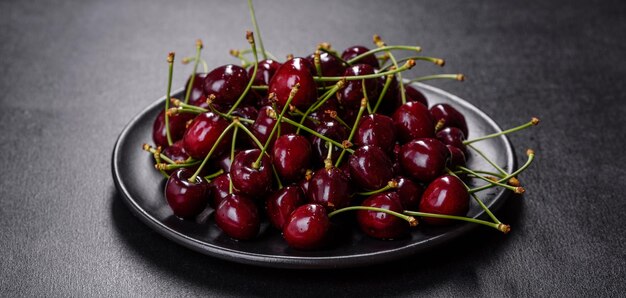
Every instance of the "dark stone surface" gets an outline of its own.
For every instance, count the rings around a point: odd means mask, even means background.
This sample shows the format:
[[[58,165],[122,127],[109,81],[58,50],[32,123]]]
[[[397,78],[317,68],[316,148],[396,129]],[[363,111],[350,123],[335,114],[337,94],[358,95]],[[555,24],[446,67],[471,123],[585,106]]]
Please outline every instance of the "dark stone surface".
[[[538,115],[543,121],[539,128],[511,136],[521,162],[527,147],[535,148],[539,159],[521,178],[529,190],[523,198],[512,198],[498,215],[514,229],[507,237],[482,227],[448,246],[392,264],[368,268],[328,271],[295,271],[259,268],[225,262],[192,252],[161,237],[134,218],[121,201],[109,174],[111,150],[119,132],[132,116],[165,93],[167,52],[173,50],[181,56],[193,54],[194,40],[199,37],[205,41],[204,57],[211,67],[237,62],[226,54],[229,48],[245,48],[244,30],[251,28],[245,1],[0,1],[0,91],[0,154],[0,290],[3,296],[80,296],[253,295],[326,296],[343,294],[417,296],[620,296],[626,291],[626,238],[622,228],[626,205],[623,193],[626,177],[624,147],[626,120],[625,5],[619,1],[352,1],[258,1],[257,10],[266,47],[281,57],[289,53],[307,55],[318,42],[329,41],[338,49],[354,44],[370,45],[373,32],[382,35],[390,44],[421,44],[425,54],[446,57],[446,72],[464,72],[468,78],[466,83],[442,82],[432,83],[474,103],[504,127],[511,127]],[[182,86],[190,66],[176,65],[174,87]],[[421,63],[413,75],[441,72],[437,67]]]

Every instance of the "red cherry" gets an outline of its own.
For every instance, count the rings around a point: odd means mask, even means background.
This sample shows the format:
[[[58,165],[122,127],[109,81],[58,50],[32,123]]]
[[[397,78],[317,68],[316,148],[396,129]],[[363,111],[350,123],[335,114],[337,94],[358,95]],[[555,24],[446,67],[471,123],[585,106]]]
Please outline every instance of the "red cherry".
[[[272,118],[267,113],[274,110],[269,106],[264,106],[259,110],[258,115],[255,121],[252,125],[250,130],[261,143],[264,144],[266,143],[273,128],[276,124],[276,120]],[[281,134],[286,134],[295,133],[296,129],[295,127],[286,123],[280,123],[280,130]],[[277,134],[275,134],[271,144],[273,144],[277,138]]]
[[[374,190],[379,189],[386,185],[393,177],[393,172],[391,160],[388,157],[381,149],[375,146],[366,146],[358,148],[350,157],[349,160],[350,178],[360,187],[367,190]]]
[[[206,73],[196,73],[194,78],[194,82],[193,82],[189,99],[189,104],[200,106],[206,102],[206,98],[204,92],[204,82],[207,75]],[[191,79],[191,75],[184,86],[186,88],[189,86],[189,82]],[[187,88],[184,94],[186,94]]]
[[[432,181],[425,190],[420,203],[419,210],[420,212],[460,216],[466,215],[469,209],[469,194],[465,186],[462,181],[455,177],[450,175],[443,175]],[[436,218],[424,217],[421,219],[428,224],[438,225],[451,224],[452,220]]]
[[[231,172],[230,172],[233,185],[240,193],[256,197],[262,197],[270,191],[273,181],[272,164],[270,158],[264,154],[260,161],[260,166],[254,169],[253,164],[257,159],[261,153],[261,149],[250,149],[241,152],[236,155],[231,166]]]
[[[466,139],[464,133],[459,128],[453,127],[446,127],[436,133],[436,138],[446,145],[450,145],[455,147],[461,150],[465,153],[467,150],[466,145],[463,143]]]
[[[259,61],[258,66],[257,72],[253,81],[253,85],[258,86],[263,86],[268,85],[274,75],[279,68],[283,65],[276,61],[269,59]],[[252,75],[254,68],[252,65],[248,70],[248,76]]]
[[[443,173],[450,153],[445,145],[436,139],[426,138],[421,139],[417,139],[403,145],[400,150],[399,157],[399,161],[403,171],[407,175],[419,181],[428,183]]]
[[[186,152],[192,157],[196,159],[204,159],[218,139],[221,134],[229,125],[228,121],[217,115],[212,112],[206,112],[197,116],[188,127],[183,137],[183,146]],[[231,142],[232,134],[228,134],[217,147],[213,154],[217,156],[224,152],[228,147]]]
[[[455,108],[448,104],[437,104],[430,108],[430,113],[432,116],[433,123],[437,124],[437,123],[443,119],[444,123],[443,127],[455,127],[460,129],[464,133],[465,137],[468,137],[468,130],[466,121],[464,116],[459,112]]]
[[[424,190],[422,186],[414,182],[407,178],[399,176],[394,179],[397,183],[397,187],[395,191],[398,195],[404,210],[410,210],[414,211],[418,209],[422,194]]]
[[[345,175],[343,171],[337,168],[333,167],[328,169],[322,168],[316,171],[309,182],[308,190],[306,194],[309,202],[319,204],[325,207],[329,210],[339,209],[348,206],[351,200],[352,191],[349,178]]]
[[[466,160],[464,152],[460,149],[456,147],[450,145],[446,145],[450,153],[450,160],[448,166],[450,169],[454,169],[458,167],[459,166],[466,166]]]
[[[291,185],[272,193],[266,200],[266,208],[269,221],[277,228],[281,230],[291,214],[296,208],[305,203],[305,196],[301,188],[295,185]]]
[[[221,106],[232,106],[245,90],[249,81],[249,78],[246,70],[241,67],[236,65],[228,64],[217,68],[208,73],[204,81],[204,91],[206,96],[215,95],[214,104]]]
[[[357,45],[348,48],[344,50],[341,57],[345,62],[359,55],[369,51],[368,47]],[[367,64],[373,67],[378,69],[380,66],[375,54],[371,54],[364,57],[356,62],[357,63]]]
[[[320,52],[320,64],[322,76],[337,77],[341,76],[344,72],[345,68],[342,62],[333,56],[325,52]],[[309,62],[315,69],[314,54],[311,54],[306,58]],[[317,74],[317,70],[315,73]]]
[[[382,239],[396,239],[406,235],[409,230],[410,224],[405,220],[397,217],[393,215],[378,211],[357,210],[357,221],[361,230],[366,234],[372,237]],[[386,192],[373,195],[363,201],[362,206],[373,207],[389,210],[401,213],[403,209],[398,196],[395,192]]]
[[[321,122],[315,130],[317,132],[322,135],[334,140],[339,140],[340,142],[347,139],[349,133],[346,127],[333,120],[334,121],[329,121]],[[310,138],[312,146],[314,159],[314,164],[321,165],[326,158],[328,153],[328,149],[327,142],[315,136],[311,136]],[[342,149],[337,146],[332,146],[332,160],[336,160],[338,157]]]
[[[293,182],[302,178],[310,165],[312,154],[312,150],[310,142],[303,136],[292,134],[287,134],[279,137],[274,144],[272,151],[272,159],[276,170],[281,178],[286,182]]]
[[[346,82],[345,86],[337,92],[337,99],[342,106],[347,109],[359,109],[361,101],[364,97],[363,88],[363,80],[351,80]],[[346,76],[353,76],[374,74],[375,70],[372,66],[365,64],[357,64],[346,69],[343,75]],[[364,80],[366,93],[369,100],[370,105],[374,105],[378,97],[378,84],[376,78]]]
[[[214,178],[209,184],[211,191],[211,197],[210,195],[209,205],[214,208],[217,208],[221,202],[229,195],[230,181],[230,173],[224,173]]]
[[[165,190],[165,197],[174,214],[175,215],[182,218],[193,218],[202,212],[206,208],[210,192],[209,183],[200,176],[196,176],[196,180],[191,183],[188,179],[192,177],[194,173],[188,169],[183,168],[181,169],[177,169],[169,178],[166,183]]]
[[[305,250],[315,249],[321,247],[327,239],[327,235],[330,227],[330,222],[326,210],[323,205],[315,204],[306,204],[297,208],[289,217],[283,228],[283,236],[290,247]]]
[[[195,117],[195,115],[191,113],[179,113],[173,115],[169,117],[170,135],[173,142],[180,140],[183,136],[185,132],[187,122]],[[153,124],[153,140],[156,146],[160,146],[164,148],[169,146],[167,139],[165,121],[165,112],[163,109],[158,115],[155,120]]]
[[[411,140],[419,138],[429,138],[434,136],[435,132],[433,121],[427,108],[419,102],[408,102],[407,103],[399,107],[392,116],[398,137],[402,144]]]
[[[374,145],[384,150],[388,154],[392,153],[396,142],[396,137],[395,128],[392,118],[379,114],[371,114],[361,118],[360,122],[353,140],[355,145],[358,146]]]
[[[277,102],[280,108],[285,105],[293,87],[299,83],[300,87],[290,104],[302,110],[306,110],[317,98],[316,85],[310,70],[310,66],[307,60],[303,58],[294,58],[284,63],[275,73],[269,84],[269,93],[275,93]]]
[[[421,92],[415,88],[409,85],[405,85],[405,93],[406,101],[409,102],[417,102],[421,103],[425,106],[428,107],[428,102],[426,96]],[[398,107],[401,103],[401,96],[399,93],[397,97],[399,102]]]
[[[260,220],[258,210],[254,202],[244,195],[238,194],[229,194],[218,206],[215,213],[215,220],[218,226],[229,236],[235,239],[242,240],[248,240],[254,238],[258,233],[260,229]]]

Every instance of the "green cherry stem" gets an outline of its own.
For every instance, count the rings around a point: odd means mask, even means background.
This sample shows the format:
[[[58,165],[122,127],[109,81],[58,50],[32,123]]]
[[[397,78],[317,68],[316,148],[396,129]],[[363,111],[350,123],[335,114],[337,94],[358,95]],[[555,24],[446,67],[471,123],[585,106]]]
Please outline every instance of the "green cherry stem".
[[[360,106],[355,122],[352,127],[347,142],[343,148],[339,156],[336,161],[335,166],[335,167],[339,167],[349,145],[351,145],[350,141],[351,142],[357,130],[360,121],[364,112],[367,103],[367,99],[363,98],[361,101]]]
[[[268,59],[267,54],[265,51],[261,36],[254,9],[252,2],[252,0],[248,0],[248,5],[251,18],[253,25],[255,29],[254,30],[259,40],[259,46],[264,59]]]
[[[534,151],[532,149],[528,149],[527,152],[528,158],[525,164],[517,170],[512,173],[505,176],[497,181],[498,183],[502,183],[507,181],[512,178],[518,175],[530,166],[534,159],[535,155]],[[470,193],[475,193],[493,187],[492,185],[485,185],[480,187],[474,188],[469,190]]]
[[[378,212],[382,212],[399,218],[407,221],[411,227],[417,226],[418,222],[413,216],[400,213],[387,209],[375,207],[365,206],[350,206],[333,211],[328,214],[329,219],[330,218],[340,213],[348,211],[360,210]]]
[[[337,52],[334,51],[330,49],[324,48],[319,48],[319,50],[324,52],[327,53],[335,58],[345,65],[349,65],[349,63],[345,60],[340,57]]]
[[[302,126],[304,126],[304,121],[308,118],[309,114],[316,110],[320,107],[340,89],[345,85],[345,81],[344,80],[340,80],[330,89],[314,104],[310,105],[308,109],[306,110],[299,123]],[[299,134],[300,130],[299,126],[296,131],[296,134]]]
[[[409,81],[409,83],[427,81],[427,80],[444,79],[450,79],[460,81],[464,81],[466,77],[462,74],[438,74],[436,75],[431,75],[419,77],[413,79]]]
[[[474,172],[485,175],[489,175],[494,177],[501,178],[505,177],[505,176],[499,173],[497,173],[489,171],[479,170],[473,170]],[[454,171],[455,174],[462,174],[466,172],[459,170],[458,171]]]
[[[329,117],[330,117],[335,120],[343,126],[347,128],[348,129],[352,129],[346,122],[339,117],[337,111],[333,110],[327,110],[323,112],[329,115]]]
[[[398,185],[397,181],[393,180],[390,180],[385,186],[377,190],[375,190],[367,192],[358,192],[355,194],[362,196],[369,196],[380,193],[390,190],[395,189],[399,186]]]
[[[388,89],[393,79],[393,75],[388,75],[385,81],[385,83],[382,92],[380,93],[376,103],[372,111],[372,114],[377,112],[378,109],[381,103],[383,98],[387,92]]]
[[[473,198],[495,223],[499,224],[501,223],[497,218],[490,210],[474,193],[470,192],[469,192],[470,190],[469,186],[461,179],[449,169],[446,168],[447,172],[458,179],[462,182],[464,186],[468,191]]]
[[[499,186],[510,190],[518,194],[522,194],[525,191],[523,187],[519,186],[516,187],[496,181],[490,179],[486,177],[484,177],[476,172],[468,168],[461,166],[457,167],[463,171],[467,173],[471,174],[475,177],[484,181],[485,181],[494,186]]]
[[[392,50],[405,50],[419,52],[421,51],[421,47],[417,46],[411,46],[396,45],[392,46],[385,46],[370,50],[355,57],[347,61],[348,64],[351,65],[361,59],[369,55],[374,54],[380,52]]]
[[[397,61],[398,63],[402,63],[408,60],[408,59],[412,59],[418,61],[427,61],[442,67],[445,65],[445,60],[444,60],[440,58],[433,57],[419,56],[411,56],[406,58],[398,59]],[[393,67],[393,64],[381,67],[381,71],[387,70],[388,68]]]
[[[484,225],[498,230],[506,234],[510,231],[510,226],[505,224],[499,223],[495,223],[468,217],[456,216],[440,214],[429,213],[419,212],[406,210],[402,213],[413,216],[426,217],[448,219],[462,221],[470,222],[472,223]]]
[[[265,85],[257,85],[259,86],[253,85],[251,88],[251,89],[256,90],[268,90],[269,88],[269,86]]]
[[[372,110],[369,104],[369,97],[368,97],[366,88],[365,79],[363,79],[361,83],[362,89],[362,93],[364,97],[365,101],[365,105],[368,111],[368,114],[372,114]]]
[[[237,136],[238,131],[239,127],[238,125],[235,125],[234,129],[233,134],[231,145],[230,159],[231,163],[230,166],[231,168],[235,157],[235,151]],[[232,194],[233,192],[233,186],[232,179],[229,179],[229,194]]]
[[[499,166],[492,161],[479,149],[475,147],[470,144],[467,144],[467,147],[473,150],[477,153],[486,161],[499,172],[504,175],[505,175],[509,174],[505,171]]]
[[[283,118],[281,122],[284,122],[296,127],[296,128],[300,128],[305,131],[323,140],[331,143],[336,146],[343,148],[342,144],[319,133],[303,125],[288,118]],[[347,153],[353,154],[354,150],[350,149],[346,149]]]
[[[165,106],[165,111],[169,110],[169,105],[171,97],[171,89],[173,73],[173,66],[174,62],[175,54],[174,52],[170,52],[167,57],[167,61],[169,65],[168,76],[168,81]],[[169,117],[166,112],[164,119],[165,119],[166,134],[168,145],[172,145],[173,143],[171,136],[169,122]]]
[[[203,177],[207,180],[208,181],[209,181],[222,174],[225,172],[223,169],[221,169],[216,172]]]
[[[412,68],[415,64],[415,60],[409,59],[403,66],[396,69],[377,73],[373,74],[353,76],[337,77],[314,77],[314,80],[318,82],[333,81],[338,81],[344,79],[349,81],[352,80],[359,80],[376,78],[385,76],[391,74],[395,74]]]
[[[534,126],[538,125],[540,121],[537,117],[533,117],[530,121],[522,125],[506,130],[497,133],[491,134],[470,140],[462,141],[465,145],[484,140],[515,132]]]
[[[206,155],[204,159],[196,171],[188,180],[193,183],[195,183],[196,179],[196,178],[200,173],[202,169],[205,165],[222,140],[228,133],[236,124],[236,123],[240,123],[237,121],[232,121],[226,128],[219,136],[207,155]]]
[[[254,36],[252,32],[248,31],[246,33],[246,38],[250,45],[253,53],[255,62],[254,65],[253,72],[247,85],[244,91],[240,96],[235,103],[226,114],[226,115],[230,116],[235,109],[236,109],[246,96],[251,88],[257,73],[258,67],[258,56],[256,48]],[[249,1],[250,5],[251,4],[250,0]]]
[[[260,149],[264,147],[263,145],[258,139],[246,126],[242,124],[239,120],[243,120],[239,118],[235,118],[234,117],[233,122],[249,136],[257,146]],[[283,187],[283,183],[282,185],[279,175],[272,163],[272,170],[277,183],[280,189],[284,188]],[[263,153],[269,157],[271,157],[270,156],[267,152]]]
[[[171,164],[159,163],[155,165],[155,168],[159,170],[165,171],[166,170],[172,170],[182,168],[187,168],[193,166],[194,166],[200,163],[200,160],[189,163],[181,163]]]
[[[163,154],[161,152],[160,148],[155,148],[149,145],[144,143],[142,146],[142,148],[143,150],[153,154],[158,154],[158,157],[163,160],[170,164],[176,164],[176,162],[172,160]]]
[[[204,73],[208,73],[208,65],[206,61],[203,58],[199,57],[198,58],[199,62],[202,63]],[[187,64],[192,61],[194,61],[195,63],[196,58],[194,57],[185,57],[181,60],[183,64]]]
[[[196,42],[196,55],[192,72],[187,88],[185,96],[184,103],[188,103],[191,93],[192,88],[200,59],[200,54],[202,47],[203,49],[203,44],[201,40],[199,38]]]
[[[404,84],[401,73],[397,74],[401,97],[401,100],[402,104],[406,104],[406,96],[405,91]],[[373,36],[373,40],[376,45],[380,48],[385,47],[386,45],[379,35],[377,35],[377,34]],[[398,62],[395,57],[391,52],[392,51],[388,50],[386,52],[392,62],[393,67],[398,68]]]
[[[282,118],[285,113],[289,108],[291,102],[297,93],[300,87],[300,83],[296,83],[292,88],[290,92],[289,96],[281,112],[276,119],[276,122],[271,131],[262,149],[261,148],[261,153],[257,159],[252,165],[252,168],[259,169],[261,160],[264,152],[266,152],[269,145],[273,140],[273,138],[278,129],[281,125],[280,124]]]

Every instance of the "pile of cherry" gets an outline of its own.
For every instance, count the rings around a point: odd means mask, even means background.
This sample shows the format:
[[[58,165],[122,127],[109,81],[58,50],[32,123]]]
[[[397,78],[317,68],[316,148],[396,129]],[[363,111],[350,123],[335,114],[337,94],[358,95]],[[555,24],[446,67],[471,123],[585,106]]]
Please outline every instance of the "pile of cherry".
[[[187,83],[184,99],[170,98],[174,53],[168,56],[170,75],[165,106],[154,122],[153,139],[156,146],[144,145],[144,150],[151,152],[156,160],[155,168],[168,178],[165,188],[165,197],[174,214],[184,220],[192,220],[208,208],[212,208],[216,225],[233,239],[248,240],[257,237],[263,220],[280,230],[288,245],[298,249],[314,249],[326,246],[331,232],[331,218],[342,212],[354,210],[357,223],[364,234],[381,239],[404,238],[419,221],[428,225],[447,225],[460,220],[486,225],[507,233],[510,228],[498,220],[474,194],[479,191],[493,187],[503,187],[520,193],[524,190],[515,177],[531,163],[534,154],[530,149],[528,162],[514,173],[507,173],[494,164],[497,173],[465,168],[468,150],[474,150],[484,158],[488,158],[470,144],[502,133],[469,140],[467,123],[463,115],[450,104],[434,104],[429,109],[427,97],[402,79],[402,73],[414,66],[417,59],[443,65],[443,60],[429,57],[414,57],[398,60],[392,55],[393,50],[419,51],[419,47],[387,46],[376,36],[374,50],[361,46],[348,47],[340,55],[327,44],[321,44],[314,54],[301,58],[290,57],[281,63],[261,47],[262,61],[258,56],[253,34],[247,32],[251,50],[230,52],[242,60],[244,67],[231,64],[218,67],[208,72],[197,72],[202,44],[198,40],[196,55],[183,61],[194,62],[194,70]],[[466,217],[472,196],[490,217],[491,221]],[[485,185],[471,189],[460,177],[485,180]],[[534,117],[531,122],[504,132],[516,131],[539,123]],[[439,75],[461,79],[460,75]],[[252,55],[255,60],[248,60],[244,54]]]

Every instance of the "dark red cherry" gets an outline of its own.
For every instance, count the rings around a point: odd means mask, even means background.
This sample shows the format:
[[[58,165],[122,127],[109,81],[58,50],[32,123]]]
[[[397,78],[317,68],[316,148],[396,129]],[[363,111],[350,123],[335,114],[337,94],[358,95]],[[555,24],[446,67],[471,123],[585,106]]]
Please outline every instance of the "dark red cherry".
[[[409,230],[410,224],[405,220],[397,217],[393,215],[378,211],[357,210],[357,221],[361,230],[366,234],[372,237],[382,239],[396,239],[406,235]],[[385,192],[370,196],[361,204],[362,206],[373,207],[389,210],[401,213],[403,209],[398,196],[395,192]]]
[[[400,95],[398,82],[395,76],[393,76],[389,86],[381,102],[377,111],[378,113],[386,115],[392,115],[396,108],[401,105],[401,99],[399,102],[396,98]],[[378,89],[382,92],[386,83],[386,76],[377,78],[378,85]]]
[[[310,166],[312,154],[312,150],[310,142],[305,137],[294,134],[288,134],[286,135],[281,135],[274,144],[272,151],[272,160],[275,168],[281,178],[286,182],[294,182],[303,178],[306,171]]]
[[[214,103],[221,106],[232,106],[246,89],[249,79],[247,72],[244,68],[236,65],[229,64],[216,68],[207,74],[204,83],[204,91],[206,96],[215,95]]]
[[[426,96],[421,92],[414,87],[409,85],[404,85],[405,89],[405,93],[406,101],[409,102],[419,102],[423,104],[424,106],[428,107],[428,102]],[[397,93],[397,99],[400,104],[397,105],[400,106],[401,102],[401,94]]]
[[[206,98],[204,95],[204,82],[207,75],[206,73],[196,73],[194,78],[194,82],[193,82],[189,99],[189,104],[200,106],[204,102],[206,102]],[[189,86],[189,82],[191,79],[191,75],[184,86],[186,88]],[[184,94],[186,95],[187,89],[186,89]],[[182,97],[181,100],[185,100]]]
[[[357,45],[348,48],[344,50],[341,57],[345,62],[359,55],[369,51],[367,47]],[[356,62],[355,63],[367,64],[373,67],[378,69],[380,66],[375,54],[371,54],[364,57]]]
[[[364,97],[363,88],[363,80],[351,80],[346,82],[345,86],[337,92],[337,99],[342,106],[347,109],[359,109],[361,101]],[[366,93],[371,106],[376,103],[379,93],[377,79],[373,78],[364,80]],[[367,64],[356,64],[346,69],[343,76],[353,76],[374,74],[375,72],[374,68]]]
[[[341,142],[348,138],[349,133],[346,127],[333,120],[334,121],[327,121],[321,122],[315,130],[317,132],[322,135],[334,140]],[[313,150],[313,154],[316,165],[321,165],[326,158],[328,153],[327,141],[321,139],[315,136],[311,136],[310,138]],[[333,146],[332,151],[332,160],[336,160],[338,157],[342,149],[337,146]]]
[[[273,181],[272,164],[270,159],[265,153],[261,159],[260,168],[256,169],[252,166],[261,153],[261,149],[250,149],[241,152],[236,155],[231,166],[231,177],[233,185],[240,193],[258,198],[263,196],[269,192],[272,186]]]
[[[443,173],[450,153],[445,145],[436,139],[426,138],[421,139],[417,139],[403,145],[400,150],[399,157],[400,164],[405,175],[407,175],[416,180],[427,183],[431,181]]]
[[[226,173],[230,172],[230,168],[232,163],[231,156],[230,152],[226,152],[221,155],[213,159],[211,164],[213,169],[221,169]],[[235,157],[241,150],[235,149],[234,153]]]
[[[393,177],[392,163],[385,152],[376,146],[364,146],[355,150],[354,154],[350,156],[349,160],[350,178],[354,182],[360,187],[366,190],[374,190],[379,189],[386,185]]]
[[[292,87],[299,83],[300,85],[299,90],[290,103],[299,109],[306,110],[317,98],[316,85],[309,68],[310,66],[309,62],[303,58],[294,58],[284,63],[275,73],[269,84],[269,93],[275,93],[277,102],[279,107],[283,107],[287,101],[291,91]]]
[[[259,110],[258,115],[255,121],[252,125],[250,130],[262,144],[266,143],[272,130],[276,123],[276,120],[271,118],[267,113],[274,110],[269,106],[264,106]],[[280,129],[281,135],[286,134],[295,133],[296,129],[295,127],[286,123],[281,123]],[[275,141],[278,134],[275,132],[272,143]],[[278,111],[276,114],[280,114]]]
[[[441,214],[458,216],[462,216],[466,215],[469,209],[469,194],[465,186],[462,181],[455,177],[450,175],[444,175],[437,178],[431,182],[423,193],[419,208],[420,212]],[[452,220],[445,219],[424,217],[422,220],[428,224],[441,225],[452,223]]]
[[[279,68],[282,64],[276,61],[269,59],[259,61],[258,66],[257,72],[253,81],[253,85],[258,86],[263,86],[268,85],[274,75]],[[248,69],[248,77],[252,76],[254,70],[253,66]]]
[[[170,128],[170,135],[173,142],[175,142],[181,139],[185,133],[186,127],[187,122],[195,117],[195,115],[191,113],[181,113],[170,116],[168,120]],[[153,140],[156,146],[160,146],[164,148],[168,146],[166,131],[165,120],[165,112],[163,109],[158,115],[155,120],[153,124]]]
[[[204,159],[211,149],[223,131],[228,127],[229,123],[228,121],[212,112],[207,112],[198,115],[191,123],[187,129],[183,137],[183,146],[186,152],[192,157],[196,159]],[[231,143],[232,133],[230,133],[224,137],[214,152],[214,156],[218,156],[224,152]]]
[[[341,76],[344,72],[345,68],[342,62],[332,55],[331,55],[326,52],[320,52],[320,63],[322,76],[337,77]],[[315,69],[314,54],[311,54],[306,58],[309,62]],[[317,69],[315,73],[317,74]]]
[[[243,105],[238,107],[233,111],[231,115],[247,119],[254,120],[258,118],[258,110],[254,107],[250,105]],[[247,148],[256,146],[250,137],[244,132],[240,130],[237,135],[237,148]],[[252,124],[242,121],[240,122],[249,129],[251,129]]]
[[[307,204],[299,207],[291,213],[283,228],[283,236],[290,247],[298,249],[307,250],[319,248],[325,244],[330,226],[330,222],[326,210],[323,205],[315,204]]]
[[[466,160],[465,153],[460,149],[456,147],[450,145],[446,145],[450,153],[450,158],[448,166],[450,169],[454,169],[458,167],[459,166],[466,166]]]
[[[429,138],[434,137],[435,129],[433,121],[427,108],[419,102],[408,102],[407,103],[399,107],[394,113],[392,117],[398,138],[401,143],[405,143],[418,138]]]
[[[181,168],[183,169],[177,169],[169,178],[166,183],[165,190],[165,197],[174,214],[175,215],[182,218],[192,218],[198,215],[206,208],[210,194],[210,190],[208,182],[200,176],[196,176],[195,182],[190,182],[188,179],[192,177],[194,172],[189,169]]]
[[[437,123],[441,120],[445,121],[443,127],[455,127],[460,129],[464,133],[465,137],[468,137],[468,130],[466,121],[464,116],[459,112],[455,108],[448,104],[437,104],[430,108],[430,113],[432,116],[433,123]]]
[[[182,162],[188,159],[190,157],[189,156],[185,151],[182,144],[182,140],[180,140],[170,145],[172,146],[165,147],[165,149],[163,149],[162,153],[173,161],[176,162]]]
[[[459,128],[453,127],[446,127],[436,133],[436,138],[446,145],[450,145],[456,147],[460,149],[464,152],[467,152],[466,144],[462,143],[466,140],[464,133]]]
[[[379,114],[371,114],[361,118],[358,128],[354,137],[353,141],[356,146],[363,146],[370,145],[377,146],[382,149],[388,154],[389,154],[393,151],[396,141],[395,127],[393,121],[390,117]]]
[[[325,207],[329,210],[339,209],[348,206],[351,199],[352,191],[349,178],[345,175],[343,171],[334,167],[328,168],[330,169],[322,168],[316,171],[309,182],[308,190],[306,195],[309,202],[319,204]]]
[[[275,227],[281,230],[291,214],[295,209],[305,203],[305,196],[301,188],[295,185],[291,185],[272,193],[266,200],[266,209],[269,220]]]
[[[209,205],[214,208],[217,208],[221,202],[229,195],[230,181],[230,177],[229,173],[224,173],[214,178],[209,184],[211,191],[211,196],[209,201]]]
[[[398,195],[404,210],[409,210],[414,211],[418,210],[418,209],[422,194],[424,190],[422,186],[405,177],[399,176],[395,178],[398,186],[395,191]]]
[[[232,238],[240,240],[248,240],[254,238],[258,233],[260,229],[260,220],[258,210],[254,202],[244,195],[238,194],[229,194],[218,206],[215,213],[215,220],[217,224],[226,234]]]

